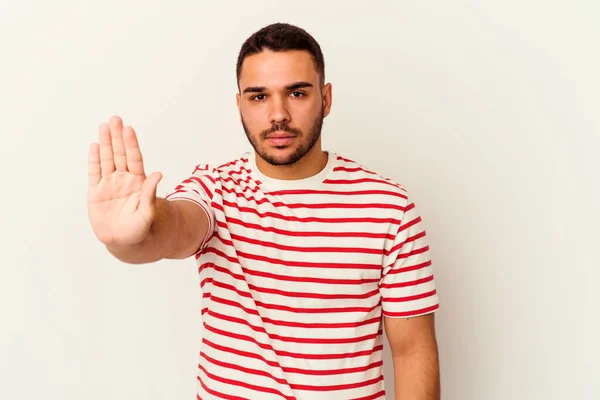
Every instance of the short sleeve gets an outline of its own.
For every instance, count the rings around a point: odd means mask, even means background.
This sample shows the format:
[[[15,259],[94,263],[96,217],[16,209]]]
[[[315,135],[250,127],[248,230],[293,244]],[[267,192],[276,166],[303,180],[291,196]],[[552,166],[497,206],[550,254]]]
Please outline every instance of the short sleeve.
[[[383,315],[391,318],[410,317],[428,314],[435,311],[439,308],[439,300],[435,284],[430,250],[423,221],[410,197],[406,203],[405,209],[399,226],[390,247],[385,254],[381,281],[379,287],[382,300]]]
[[[216,225],[216,220],[214,210],[212,206],[213,197],[217,188],[218,171],[208,165],[197,165],[190,177],[184,180],[164,197],[170,201],[188,201],[196,204],[204,211],[207,216],[209,224],[207,235],[203,240],[198,251],[199,252],[205,249],[207,244],[215,229]]]

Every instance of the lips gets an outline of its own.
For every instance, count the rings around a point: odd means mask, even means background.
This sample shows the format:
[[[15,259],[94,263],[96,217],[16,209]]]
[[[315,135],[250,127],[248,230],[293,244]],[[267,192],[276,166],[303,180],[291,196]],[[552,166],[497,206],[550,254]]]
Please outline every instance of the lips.
[[[284,146],[288,145],[293,142],[294,138],[295,140],[295,135],[287,133],[282,132],[280,133],[274,133],[268,136],[266,140],[275,146]]]

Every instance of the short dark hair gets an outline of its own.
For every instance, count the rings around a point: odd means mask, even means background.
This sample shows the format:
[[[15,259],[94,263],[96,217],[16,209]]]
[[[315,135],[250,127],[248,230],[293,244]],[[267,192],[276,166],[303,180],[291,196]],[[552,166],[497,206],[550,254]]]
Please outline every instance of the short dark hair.
[[[244,42],[238,55],[236,73],[238,83],[239,81],[243,62],[247,56],[259,53],[266,49],[276,52],[298,50],[308,51],[312,56],[316,69],[320,76],[322,85],[325,79],[325,67],[324,58],[319,44],[313,37],[303,29],[293,25],[285,23],[274,23],[263,28],[254,33]]]

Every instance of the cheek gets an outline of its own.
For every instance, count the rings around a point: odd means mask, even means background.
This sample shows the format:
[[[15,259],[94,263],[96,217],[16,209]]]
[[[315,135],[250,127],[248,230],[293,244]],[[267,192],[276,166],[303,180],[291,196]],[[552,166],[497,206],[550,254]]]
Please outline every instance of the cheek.
[[[244,110],[241,114],[242,122],[251,135],[258,136],[260,132],[269,128],[270,128],[270,124],[268,127],[264,122],[264,119],[261,119],[259,115],[250,111]]]
[[[311,105],[297,110],[295,117],[293,117],[298,125],[301,125],[305,129],[311,127],[317,117],[319,117],[321,113],[321,103],[311,103]]]
[[[267,111],[265,107],[255,103],[256,104],[246,104],[242,109],[242,114],[245,120],[252,121],[253,123],[257,123],[266,118],[265,112]]]

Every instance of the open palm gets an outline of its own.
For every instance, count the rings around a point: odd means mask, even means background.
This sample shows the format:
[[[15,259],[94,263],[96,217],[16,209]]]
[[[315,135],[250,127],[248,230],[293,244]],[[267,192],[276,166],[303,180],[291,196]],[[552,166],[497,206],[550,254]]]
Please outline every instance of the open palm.
[[[131,127],[124,127],[121,119],[115,116],[110,119],[109,124],[102,124],[99,128],[99,143],[93,143],[89,150],[89,161],[88,214],[93,230],[100,241],[105,244],[128,245],[139,243],[145,238],[155,217],[155,209],[156,190],[158,183],[163,176],[159,173],[154,173],[147,177],[144,171],[143,161],[136,134]]]

